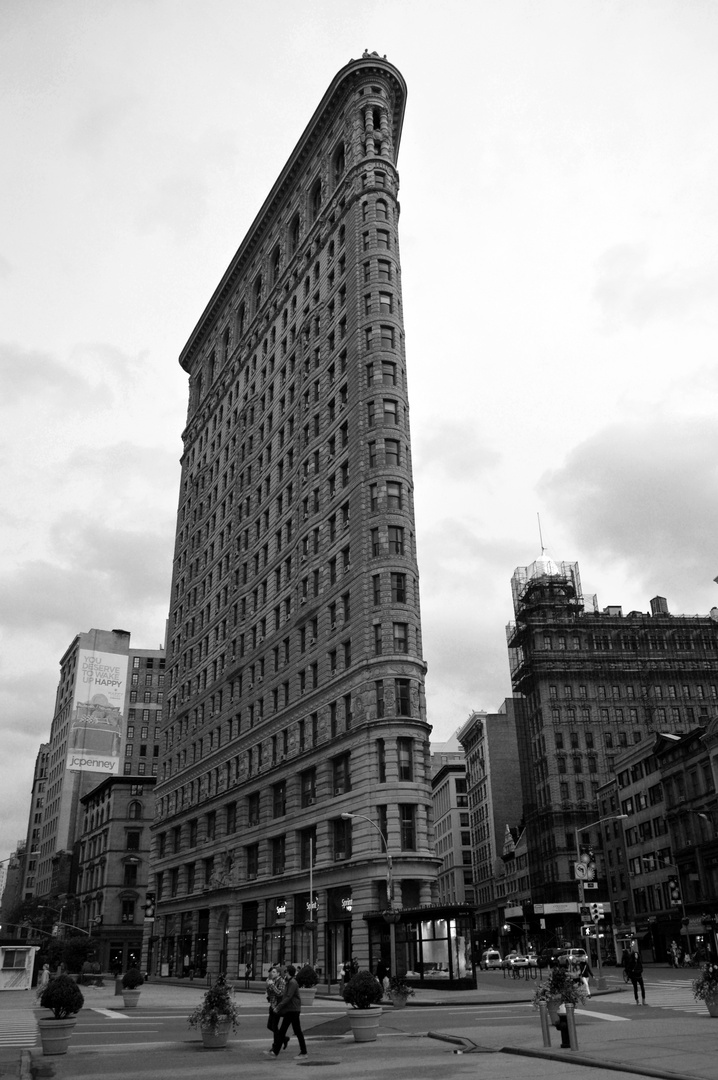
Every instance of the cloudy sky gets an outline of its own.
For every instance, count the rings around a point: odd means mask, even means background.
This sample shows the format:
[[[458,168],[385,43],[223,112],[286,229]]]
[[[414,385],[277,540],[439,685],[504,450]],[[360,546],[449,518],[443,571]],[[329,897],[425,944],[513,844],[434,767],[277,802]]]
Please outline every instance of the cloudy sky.
[[[33,756],[50,729],[59,659],[76,633],[93,627],[130,629],[135,646],[158,647],[165,634],[186,387],[176,358],[227,264],[337,69],[367,48],[385,55],[402,70],[410,90],[401,149],[401,236],[428,700],[436,738],[447,739],[475,708],[495,709],[510,691],[504,629],[511,616],[510,574],[539,555],[537,512],[551,557],[579,560],[585,589],[608,603],[644,610],[658,592],[676,613],[707,612],[718,600],[718,400],[716,356],[718,121],[718,5],[709,0],[324,0],[4,0],[0,7],[0,307],[0,538],[0,859],[25,835]]]

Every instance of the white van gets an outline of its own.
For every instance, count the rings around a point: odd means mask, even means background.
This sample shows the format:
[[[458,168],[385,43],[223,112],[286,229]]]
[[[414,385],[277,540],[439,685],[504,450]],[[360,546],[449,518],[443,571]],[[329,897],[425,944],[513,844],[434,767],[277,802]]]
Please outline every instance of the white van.
[[[501,969],[502,959],[500,952],[495,949],[487,949],[482,954],[480,964],[480,968],[484,970]]]

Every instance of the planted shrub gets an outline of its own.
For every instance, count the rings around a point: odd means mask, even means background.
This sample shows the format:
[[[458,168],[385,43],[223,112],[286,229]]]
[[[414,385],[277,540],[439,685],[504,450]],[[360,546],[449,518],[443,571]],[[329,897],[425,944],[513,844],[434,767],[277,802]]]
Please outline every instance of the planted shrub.
[[[138,968],[134,967],[128,970],[122,977],[122,985],[124,989],[133,990],[137,989],[142,986],[145,980],[143,975]]]
[[[55,1019],[59,1020],[67,1018],[77,1013],[84,1006],[84,997],[75,980],[68,975],[64,974],[51,979],[41,994],[40,1001],[41,1007],[51,1010]]]
[[[368,971],[362,970],[352,977],[345,986],[343,994],[344,1001],[354,1008],[361,1009],[369,1009],[371,1005],[380,1003],[383,996],[383,988],[378,979]]]
[[[233,1032],[237,1028],[239,1017],[239,1011],[233,1000],[231,990],[224,975],[220,973],[215,983],[205,994],[203,1000],[188,1016],[188,1023],[190,1027],[199,1027],[208,1028],[215,1032],[221,1020],[227,1019],[231,1021]]]
[[[316,986],[319,980],[318,976],[313,966],[306,964],[297,970],[296,979],[297,983],[300,988],[310,988]]]

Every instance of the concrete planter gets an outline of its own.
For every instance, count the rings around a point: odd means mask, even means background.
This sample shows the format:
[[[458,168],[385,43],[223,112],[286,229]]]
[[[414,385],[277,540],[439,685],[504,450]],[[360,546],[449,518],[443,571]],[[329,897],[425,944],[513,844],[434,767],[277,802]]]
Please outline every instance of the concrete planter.
[[[348,1008],[348,1017],[355,1042],[377,1041],[379,1024],[382,1014],[382,1009],[380,1005],[372,1005],[367,1009]]]
[[[708,998],[704,999],[708,1010],[711,1017],[718,1017],[718,996],[716,997]]]
[[[201,1025],[200,1029],[203,1045],[206,1049],[217,1049],[226,1047],[232,1026],[232,1021],[228,1018],[223,1017],[218,1020],[217,1025]]]
[[[77,1017],[73,1016],[64,1019],[44,1018],[37,1019],[44,1056],[66,1054],[68,1043],[77,1021]]]
[[[315,987],[300,987],[299,992],[302,1008],[311,1006],[314,1002],[317,988]]]
[[[389,991],[389,997],[394,1007],[398,1009],[403,1008],[407,1005],[408,995],[403,994],[393,991]]]
[[[141,991],[139,990],[134,990],[123,988],[122,993],[124,1007],[125,1009],[137,1007]]]

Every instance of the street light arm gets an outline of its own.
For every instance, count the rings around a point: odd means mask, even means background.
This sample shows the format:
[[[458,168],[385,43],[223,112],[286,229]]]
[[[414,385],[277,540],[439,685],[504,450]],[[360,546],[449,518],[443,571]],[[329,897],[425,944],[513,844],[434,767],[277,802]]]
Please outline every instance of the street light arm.
[[[388,905],[391,910],[393,906],[394,892],[392,858],[389,852],[387,839],[384,833],[378,825],[367,815],[349,812],[345,812],[340,815],[343,820],[361,819],[367,821],[379,834],[383,842],[385,854],[387,862],[387,893]]]

